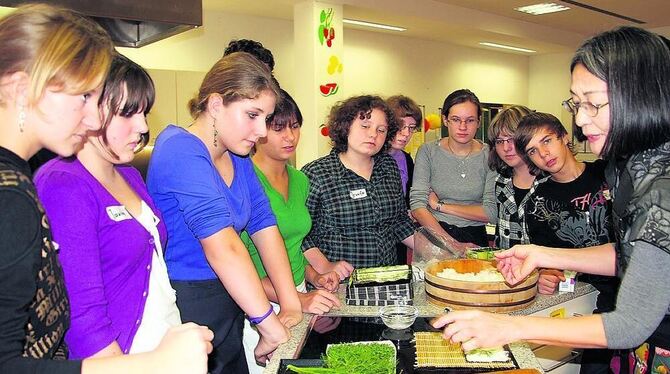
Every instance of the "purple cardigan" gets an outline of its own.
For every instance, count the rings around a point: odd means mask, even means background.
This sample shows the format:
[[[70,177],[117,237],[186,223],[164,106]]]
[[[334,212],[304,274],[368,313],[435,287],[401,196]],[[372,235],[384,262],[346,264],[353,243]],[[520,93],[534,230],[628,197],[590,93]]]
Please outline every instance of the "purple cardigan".
[[[51,226],[54,242],[59,244],[59,259],[62,265],[71,307],[71,325],[65,336],[70,352],[70,359],[81,359],[92,355],[116,340],[124,353],[128,353],[142,318],[148,289],[154,243],[152,236],[133,218],[118,208],[121,204],[90,174],[76,158],[63,159],[57,158],[42,166],[33,178]],[[130,166],[122,165],[116,167],[136,193],[151,207],[157,217],[161,217],[151,199],[138,171]],[[164,248],[166,234],[165,225],[160,221],[158,228]]]

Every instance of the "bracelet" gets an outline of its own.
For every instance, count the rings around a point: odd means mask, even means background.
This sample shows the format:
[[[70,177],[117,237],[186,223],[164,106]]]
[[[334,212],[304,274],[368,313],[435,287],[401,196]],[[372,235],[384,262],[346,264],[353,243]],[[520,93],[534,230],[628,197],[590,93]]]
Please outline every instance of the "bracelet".
[[[248,319],[251,324],[257,325],[264,321],[266,318],[272,314],[274,310],[273,309],[272,305],[270,305],[270,307],[268,311],[263,315],[259,317],[250,317],[249,315]]]
[[[436,206],[436,209],[435,210],[439,212],[441,212],[441,205],[442,205],[439,201]]]

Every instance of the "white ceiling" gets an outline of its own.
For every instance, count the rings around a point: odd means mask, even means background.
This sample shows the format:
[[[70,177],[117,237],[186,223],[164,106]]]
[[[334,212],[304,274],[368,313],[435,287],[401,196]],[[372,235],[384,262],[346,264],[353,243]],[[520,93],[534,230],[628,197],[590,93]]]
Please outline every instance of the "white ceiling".
[[[599,32],[621,25],[637,25],[670,37],[670,0],[603,0],[553,1],[572,8],[568,11],[538,16],[534,16],[514,11],[515,7],[551,1],[547,0],[379,0],[331,0],[330,3],[343,5],[344,17],[405,27],[406,32],[378,31],[368,28],[346,25],[345,27],[463,45],[478,48],[486,48],[477,43],[485,41],[536,50],[539,54],[565,52],[571,52],[586,38]],[[303,0],[203,0],[204,12],[211,10],[293,20],[293,5]],[[645,22],[640,24],[621,18],[625,17]]]

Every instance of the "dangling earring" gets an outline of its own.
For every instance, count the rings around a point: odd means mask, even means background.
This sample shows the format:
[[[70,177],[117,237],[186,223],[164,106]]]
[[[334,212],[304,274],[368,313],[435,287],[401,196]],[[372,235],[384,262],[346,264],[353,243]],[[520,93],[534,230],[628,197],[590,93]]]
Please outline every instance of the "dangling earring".
[[[24,131],[25,121],[26,116],[24,108],[25,107],[21,104],[19,107],[18,122],[18,126],[21,133],[25,132]]]
[[[214,131],[213,134],[214,136],[213,145],[215,148],[218,147],[218,131],[215,126],[215,122],[213,120],[212,125],[212,127]]]

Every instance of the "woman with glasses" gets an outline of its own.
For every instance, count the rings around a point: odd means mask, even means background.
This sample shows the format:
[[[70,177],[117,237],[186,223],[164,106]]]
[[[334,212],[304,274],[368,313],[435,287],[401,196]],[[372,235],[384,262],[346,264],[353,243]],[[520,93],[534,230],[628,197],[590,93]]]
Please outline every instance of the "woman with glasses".
[[[488,163],[490,169],[497,172],[495,191],[498,209],[497,210],[498,216],[495,235],[495,247],[503,249],[508,249],[517,244],[530,244],[525,216],[526,211],[525,206],[539,185],[546,180],[547,176],[536,177],[537,173],[532,173],[526,161],[515,147],[514,138],[519,123],[524,116],[533,112],[526,107],[516,105],[501,110],[492,120],[488,129],[487,140],[490,149]]]
[[[609,162],[606,174],[611,191],[616,242],[575,250],[558,249],[532,245],[520,245],[498,255],[499,269],[510,283],[517,284],[537,267],[550,267],[603,275],[617,275],[621,280],[614,310],[606,313],[563,319],[497,315],[474,311],[453,312],[439,318],[434,324],[439,327],[445,326],[444,339],[462,343],[465,350],[486,346],[495,346],[519,340],[574,347],[605,347],[624,350],[626,355],[612,361],[613,372],[665,373],[670,365],[670,289],[667,285],[667,275],[670,268],[670,113],[670,52],[662,37],[639,28],[622,27],[596,36],[586,41],[577,51],[571,63],[571,97],[569,107],[587,139],[593,152]]]
[[[400,172],[402,186],[408,210],[409,208],[409,193],[413,177],[414,163],[410,154],[404,151],[405,147],[411,139],[414,133],[420,130],[422,115],[420,108],[411,98],[401,95],[388,97],[386,102],[395,114],[400,122],[399,123],[400,128],[390,143],[389,153],[395,160]],[[402,244],[398,244],[397,247],[398,264],[404,264],[411,262],[411,258],[408,254],[407,247]]]
[[[447,96],[442,107],[442,120],[449,133],[448,137],[422,145],[417,154],[413,181],[410,193],[410,207],[415,218],[421,225],[432,229],[438,233],[464,243],[473,243],[478,246],[489,246],[485,226],[487,222],[495,223],[497,218],[494,188],[496,172],[488,168],[489,147],[474,138],[480,125],[481,109],[479,100],[474,93],[466,89],[460,89]]]

